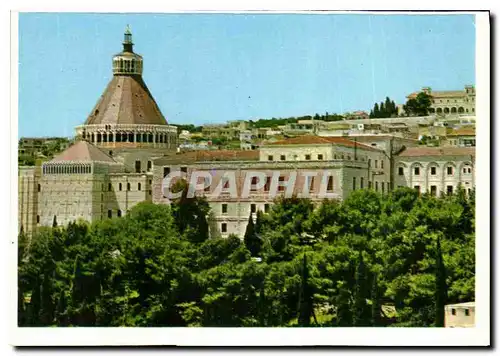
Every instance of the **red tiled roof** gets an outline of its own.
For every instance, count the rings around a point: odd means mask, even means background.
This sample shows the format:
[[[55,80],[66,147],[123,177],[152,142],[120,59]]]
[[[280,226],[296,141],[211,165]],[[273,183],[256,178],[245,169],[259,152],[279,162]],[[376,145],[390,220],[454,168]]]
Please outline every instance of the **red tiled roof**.
[[[60,154],[51,160],[51,162],[73,161],[84,162],[96,161],[105,162],[116,163],[116,161],[101,150],[97,147],[86,141],[78,141]]]
[[[139,124],[166,125],[167,123],[159,108],[140,75],[114,75],[110,82],[86,121],[84,125],[103,124]]]
[[[329,144],[333,144],[348,147],[354,147],[363,149],[376,151],[380,151],[380,150],[352,140],[341,137],[330,137],[320,136],[305,135],[295,137],[266,144],[269,145],[308,145]]]
[[[404,157],[430,156],[475,156],[475,148],[471,147],[408,147],[398,155]]]

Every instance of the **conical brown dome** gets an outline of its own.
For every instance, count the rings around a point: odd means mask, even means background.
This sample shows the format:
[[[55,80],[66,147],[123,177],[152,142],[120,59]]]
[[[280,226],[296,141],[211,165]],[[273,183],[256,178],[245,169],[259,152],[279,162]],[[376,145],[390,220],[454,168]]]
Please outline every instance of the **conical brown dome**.
[[[138,124],[161,125],[167,125],[167,122],[140,75],[114,75],[107,87],[86,121],[84,125],[109,124]]]

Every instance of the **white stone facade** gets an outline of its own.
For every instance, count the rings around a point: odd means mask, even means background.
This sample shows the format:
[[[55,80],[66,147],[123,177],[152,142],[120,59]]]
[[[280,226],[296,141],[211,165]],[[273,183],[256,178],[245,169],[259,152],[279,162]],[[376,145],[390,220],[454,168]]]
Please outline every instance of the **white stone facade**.
[[[416,189],[423,193],[429,193],[436,196],[455,192],[461,184],[467,193],[471,192],[475,185],[475,155],[463,155],[421,156],[406,157],[402,156],[396,157],[395,161],[394,178],[395,188],[400,187],[408,187]]]

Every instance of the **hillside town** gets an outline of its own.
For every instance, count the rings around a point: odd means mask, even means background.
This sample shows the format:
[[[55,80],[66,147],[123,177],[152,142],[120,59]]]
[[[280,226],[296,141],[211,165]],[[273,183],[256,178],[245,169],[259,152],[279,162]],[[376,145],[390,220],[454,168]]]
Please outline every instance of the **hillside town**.
[[[26,237],[26,246],[36,246],[43,237],[61,239],[88,241],[68,252],[68,280],[76,280],[90,259],[70,255],[81,248],[83,256],[103,234],[102,243],[114,250],[87,269],[87,278],[80,289],[53,293],[58,308],[66,309],[67,297],[84,301],[81,308],[59,313],[54,305],[49,316],[38,311],[43,325],[184,326],[257,326],[308,325],[317,312],[332,318],[315,322],[333,326],[432,325],[435,315],[421,308],[418,301],[402,299],[408,284],[396,278],[379,285],[375,281],[385,278],[383,270],[370,272],[370,289],[360,293],[363,269],[370,256],[367,251],[374,246],[384,246],[383,257],[372,257],[379,265],[393,266],[386,275],[407,277],[418,268],[409,266],[425,253],[417,240],[429,231],[429,242],[439,253],[433,260],[442,270],[441,247],[455,251],[444,237],[463,235],[459,242],[473,247],[473,222],[442,217],[446,209],[469,212],[476,185],[475,168],[475,87],[467,83],[455,90],[443,91],[426,87],[406,95],[406,103],[396,103],[388,97],[377,103],[367,103],[371,111],[358,110],[342,114],[312,113],[308,116],[228,121],[223,124],[192,125],[168,123],[143,79],[143,57],[134,52],[131,31],[124,32],[123,50],[112,57],[112,78],[95,105],[71,138],[21,138],[19,142],[19,163],[18,220],[20,236]],[[74,297],[81,292],[102,290],[106,284],[113,293],[122,293],[102,278],[96,288],[92,281],[99,269],[112,264],[117,270],[107,276],[118,276],[126,264],[121,240],[133,246],[138,235],[156,247],[153,236],[158,232],[186,237],[190,244],[229,244],[246,247],[245,251],[228,247],[230,254],[210,252],[213,246],[196,254],[196,262],[188,268],[223,268],[224,263],[257,263],[253,268],[294,261],[305,270],[315,256],[305,254],[328,245],[317,254],[334,267],[317,266],[316,273],[328,273],[339,267],[337,261],[356,259],[345,272],[355,283],[315,286],[324,293],[323,300],[312,302],[308,312],[297,320],[295,306],[310,293],[303,289],[283,305],[274,291],[305,287],[294,280],[278,277],[257,288],[258,297],[242,301],[218,296],[190,298],[204,288],[202,283],[191,291],[176,289],[179,283],[198,283],[182,274],[179,264],[194,258],[195,253],[179,260],[163,255],[160,263],[172,263],[152,278],[163,278],[163,270],[175,276],[175,282],[136,287],[150,291],[161,285],[169,285],[170,299],[137,302],[145,293],[126,290],[128,303],[137,303],[135,309],[139,315],[146,305],[174,303],[168,311],[135,319],[122,319],[121,311],[112,317],[103,314],[104,308],[84,309],[105,297]],[[456,303],[445,308],[439,301],[443,326],[466,327],[474,325],[474,280],[468,270],[452,276],[459,281],[444,300]],[[26,291],[20,298],[28,303],[44,291],[32,287],[38,281],[27,268]],[[168,195],[169,183],[196,197],[181,195],[182,205]],[[191,250],[177,240],[166,243],[167,250],[181,254]],[[438,218],[420,226],[424,210],[439,209]],[[141,250],[149,257],[155,250],[143,245],[126,257],[131,265]],[[408,239],[415,241],[415,254],[397,250]],[[427,305],[434,294],[427,289],[421,303]],[[263,277],[289,273],[284,270],[260,273]],[[366,248],[366,252],[344,252],[353,246]],[[424,206],[418,199],[423,196],[436,198]],[[327,250],[340,241],[340,235],[344,250]],[[278,307],[260,308],[271,298]],[[405,230],[405,237],[398,237],[392,226]],[[290,222],[284,209],[298,212]],[[226,310],[235,310],[243,316],[237,320]],[[223,256],[218,263],[204,262],[203,258],[218,258]],[[360,240],[365,235],[373,239],[373,246]],[[143,203],[158,206],[153,215]],[[137,262],[141,266],[153,269],[153,262]],[[355,291],[354,297],[342,294],[348,287]],[[342,311],[358,308],[358,300],[364,313]],[[189,188],[174,180],[173,176],[182,177]],[[35,319],[22,319],[29,325],[37,325]],[[284,236],[293,236],[295,241],[284,243]],[[20,260],[28,262],[30,253],[25,253]],[[408,259],[408,264],[396,262],[395,258]],[[443,279],[437,275],[438,294]],[[456,257],[459,264],[467,265],[461,257]],[[419,310],[419,317],[412,316],[412,310]],[[335,225],[335,216],[345,225]],[[122,234],[115,232],[122,228],[129,229]],[[305,253],[298,256],[293,247]],[[432,230],[437,225],[444,233]],[[138,230],[142,223],[148,230]],[[402,193],[389,195],[400,188]],[[243,295],[254,295],[245,289]]]

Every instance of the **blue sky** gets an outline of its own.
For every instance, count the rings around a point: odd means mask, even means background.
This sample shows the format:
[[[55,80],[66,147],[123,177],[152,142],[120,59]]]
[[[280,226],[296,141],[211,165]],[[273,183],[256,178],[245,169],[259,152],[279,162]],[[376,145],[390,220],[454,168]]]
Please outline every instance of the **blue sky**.
[[[473,15],[440,15],[254,14],[134,14],[24,13],[19,15],[19,136],[73,136],[75,126],[83,123],[112,77],[111,56],[120,51],[125,25],[130,24],[135,45],[133,49],[144,57],[144,79],[169,123],[176,124],[199,124],[224,122],[230,120],[298,116],[325,112],[336,113],[358,110],[368,110],[387,96],[399,103],[403,103],[407,94],[428,85],[435,90],[456,90],[475,82],[475,28]]]

